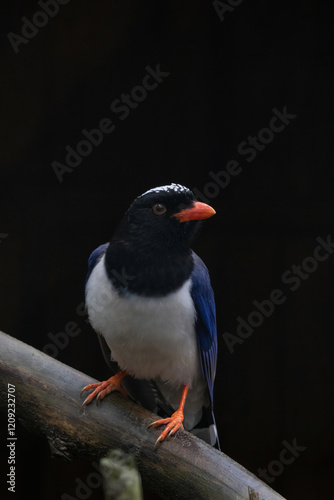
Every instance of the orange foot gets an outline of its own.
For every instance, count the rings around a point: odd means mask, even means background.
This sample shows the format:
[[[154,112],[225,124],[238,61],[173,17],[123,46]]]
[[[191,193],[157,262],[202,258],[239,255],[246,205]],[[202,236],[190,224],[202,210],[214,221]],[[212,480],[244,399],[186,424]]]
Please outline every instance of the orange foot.
[[[168,434],[168,438],[169,437],[175,434],[179,428],[183,428],[183,422],[184,418],[183,411],[178,410],[170,416],[170,418],[160,419],[150,424],[148,428],[153,427],[157,427],[164,424],[167,424],[166,428],[163,431],[158,438],[155,443],[155,448],[159,442],[163,441]]]
[[[121,382],[123,378],[127,375],[127,371],[122,371],[117,374],[111,377],[106,381],[100,382],[93,384],[88,385],[83,388],[80,395],[85,391],[90,391],[88,390],[94,389],[94,391],[86,398],[81,407],[81,410],[87,405],[91,403],[96,396],[96,402],[103,399],[106,395],[113,391],[117,391],[121,392],[125,396],[127,396],[127,392],[121,386]]]
[[[173,413],[170,417],[164,419],[160,419],[150,424],[149,427],[157,427],[161,425],[167,424],[166,428],[163,431],[158,438],[155,443],[155,447],[167,437],[171,436],[175,434],[179,428],[183,428],[183,424],[184,416],[183,411],[188,391],[188,388],[185,384],[183,390],[179,407],[177,411]]]

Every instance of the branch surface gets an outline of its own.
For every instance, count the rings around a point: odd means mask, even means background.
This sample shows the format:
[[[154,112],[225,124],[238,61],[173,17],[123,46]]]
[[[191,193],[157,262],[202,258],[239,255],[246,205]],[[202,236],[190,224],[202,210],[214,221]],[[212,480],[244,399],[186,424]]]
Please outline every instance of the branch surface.
[[[164,442],[154,450],[154,444],[160,430],[147,430],[147,426],[156,419],[155,415],[115,393],[107,397],[98,405],[92,404],[86,407],[83,413],[79,412],[81,406],[80,391],[86,385],[97,381],[4,333],[0,332],[0,410],[7,413],[7,393],[8,384],[15,384],[16,406],[16,416],[27,428],[48,439],[53,456],[67,460],[80,456],[94,460],[106,455],[109,449],[120,449],[134,456],[144,483],[161,497],[166,499],[227,500],[249,500],[249,492],[253,490],[260,500],[285,500],[281,496],[255,476],[230,458],[184,430],[179,430],[175,438]]]

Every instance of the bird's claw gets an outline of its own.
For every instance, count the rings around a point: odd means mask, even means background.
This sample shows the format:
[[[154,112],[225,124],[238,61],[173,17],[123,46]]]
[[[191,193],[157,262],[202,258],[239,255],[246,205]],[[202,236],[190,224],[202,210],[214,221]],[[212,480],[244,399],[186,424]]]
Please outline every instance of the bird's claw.
[[[127,396],[127,392],[121,387],[121,381],[124,376],[123,372],[121,372],[105,381],[87,385],[82,390],[80,394],[81,396],[84,391],[95,390],[91,394],[87,396],[81,407],[81,412],[85,406],[89,404],[96,398],[96,404],[100,401],[108,394],[112,392],[117,391],[121,392],[125,396]]]
[[[84,387],[80,393],[80,396],[82,396],[83,392],[88,391],[92,389],[94,389],[100,386],[103,382],[98,382],[100,383],[90,384]]]
[[[160,419],[150,424],[148,427],[149,428],[167,424],[165,429],[161,433],[155,443],[154,447],[156,448],[159,443],[163,441],[167,437],[171,437],[176,433],[178,429],[183,428],[183,421],[184,419],[183,412],[176,411],[169,417],[164,419]]]

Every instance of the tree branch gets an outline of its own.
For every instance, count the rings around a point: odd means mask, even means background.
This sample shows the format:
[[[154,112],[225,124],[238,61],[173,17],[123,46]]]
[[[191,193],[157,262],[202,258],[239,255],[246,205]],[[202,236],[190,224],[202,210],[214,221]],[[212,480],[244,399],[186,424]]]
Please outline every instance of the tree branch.
[[[86,385],[95,381],[86,375],[5,334],[0,331],[0,410],[7,412],[7,402],[8,384],[15,384],[16,408],[16,417],[29,429],[48,438],[53,455],[66,460],[79,456],[96,459],[107,454],[108,450],[118,448],[133,455],[136,461],[144,483],[159,496],[166,499],[200,499],[249,500],[249,487],[263,500],[279,500],[283,498],[250,472],[224,454],[219,452],[188,432],[179,430],[175,438],[164,442],[155,450],[154,443],[160,430],[147,430],[147,426],[157,418],[153,414],[115,393],[108,397],[98,406],[91,404],[80,414],[80,391]]]

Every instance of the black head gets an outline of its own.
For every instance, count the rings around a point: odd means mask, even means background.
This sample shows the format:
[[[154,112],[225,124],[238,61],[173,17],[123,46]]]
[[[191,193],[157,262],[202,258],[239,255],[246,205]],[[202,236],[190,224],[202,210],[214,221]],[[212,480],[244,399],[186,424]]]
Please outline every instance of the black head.
[[[216,212],[209,206],[195,200],[194,195],[188,188],[178,184],[172,184],[151,189],[135,199],[127,211],[119,227],[112,238],[107,254],[107,266],[108,274],[112,279],[112,270],[116,268],[118,273],[120,269],[125,269],[126,274],[134,277],[128,284],[128,289],[137,293],[149,295],[155,295],[164,294],[178,287],[190,276],[193,264],[190,243],[200,221],[211,216]]]
[[[162,244],[167,248],[171,246],[178,245],[182,247],[189,246],[191,239],[199,225],[198,221],[211,216],[216,212],[206,204],[195,201],[194,193],[187,188],[178,184],[172,184],[165,186],[158,187],[148,191],[136,198],[126,213],[124,219],[123,224],[129,232],[130,238],[143,243],[148,242],[154,246]]]

